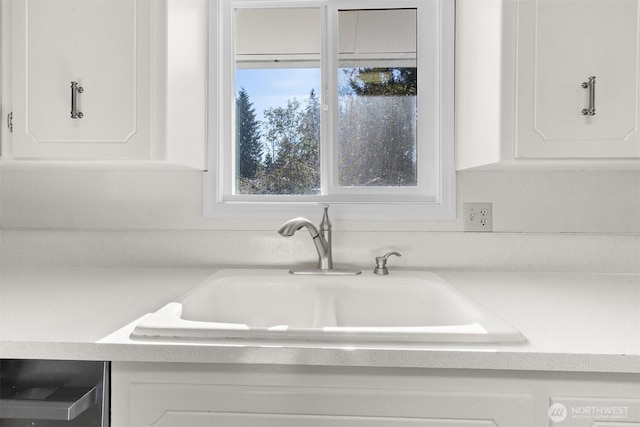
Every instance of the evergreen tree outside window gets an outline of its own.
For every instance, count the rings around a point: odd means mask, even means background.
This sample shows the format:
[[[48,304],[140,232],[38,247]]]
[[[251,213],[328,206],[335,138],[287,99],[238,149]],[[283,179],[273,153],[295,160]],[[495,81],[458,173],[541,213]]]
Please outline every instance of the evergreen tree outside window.
[[[236,142],[238,165],[237,163],[238,179],[254,179],[262,162],[263,150],[260,140],[260,124],[256,118],[255,110],[245,89],[241,87],[236,102]]]

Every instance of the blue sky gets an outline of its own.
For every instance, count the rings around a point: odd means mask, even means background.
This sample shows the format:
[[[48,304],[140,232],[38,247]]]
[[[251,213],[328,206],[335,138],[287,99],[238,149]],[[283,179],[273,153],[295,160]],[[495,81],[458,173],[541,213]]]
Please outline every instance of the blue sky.
[[[296,98],[303,103],[308,97],[312,88],[320,95],[321,79],[321,72],[319,68],[276,69],[271,67],[270,69],[236,69],[236,96],[240,88],[244,87],[256,111],[256,119],[262,120],[264,110],[274,107],[286,106],[287,100]]]

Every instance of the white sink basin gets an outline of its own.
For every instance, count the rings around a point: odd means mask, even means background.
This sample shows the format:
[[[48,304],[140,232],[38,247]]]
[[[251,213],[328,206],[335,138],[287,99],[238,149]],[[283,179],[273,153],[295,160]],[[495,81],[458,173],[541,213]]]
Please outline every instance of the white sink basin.
[[[520,342],[526,340],[519,331],[432,273],[413,271],[393,271],[389,276],[379,276],[366,272],[357,276],[332,276],[292,275],[284,270],[220,270],[182,297],[147,317],[132,332],[132,338],[174,338],[219,339],[232,338],[282,340],[424,342]]]

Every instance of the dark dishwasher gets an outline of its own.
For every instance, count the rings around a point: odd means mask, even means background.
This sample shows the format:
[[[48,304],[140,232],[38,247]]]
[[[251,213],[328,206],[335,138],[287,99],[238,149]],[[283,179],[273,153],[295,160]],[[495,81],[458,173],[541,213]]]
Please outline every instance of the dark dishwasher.
[[[1,359],[0,364],[0,427],[109,427],[109,363],[96,361],[33,360]]]

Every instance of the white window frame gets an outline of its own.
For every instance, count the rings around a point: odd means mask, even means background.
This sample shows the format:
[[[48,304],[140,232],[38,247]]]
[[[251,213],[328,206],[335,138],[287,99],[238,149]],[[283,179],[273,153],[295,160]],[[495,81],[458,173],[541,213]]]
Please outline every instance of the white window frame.
[[[319,204],[330,204],[335,215],[345,219],[393,219],[397,218],[434,220],[455,219],[456,192],[454,157],[454,0],[220,0],[210,3],[209,52],[208,170],[204,176],[204,216],[214,218],[281,218],[288,215],[317,215]],[[323,50],[322,65],[322,128],[321,159],[322,188],[323,196],[241,195],[232,194],[234,178],[235,150],[233,146],[235,95],[235,62],[232,39],[235,32],[233,14],[235,7],[321,7],[324,11],[322,35]],[[337,34],[336,23],[337,9],[416,8],[418,15],[417,35],[418,41],[417,63],[418,71],[418,156],[419,185],[415,187],[375,187],[341,188],[334,184],[337,178],[337,151],[327,141],[335,141],[337,137],[337,96],[325,94],[337,94]],[[433,174],[425,181],[425,172]]]

